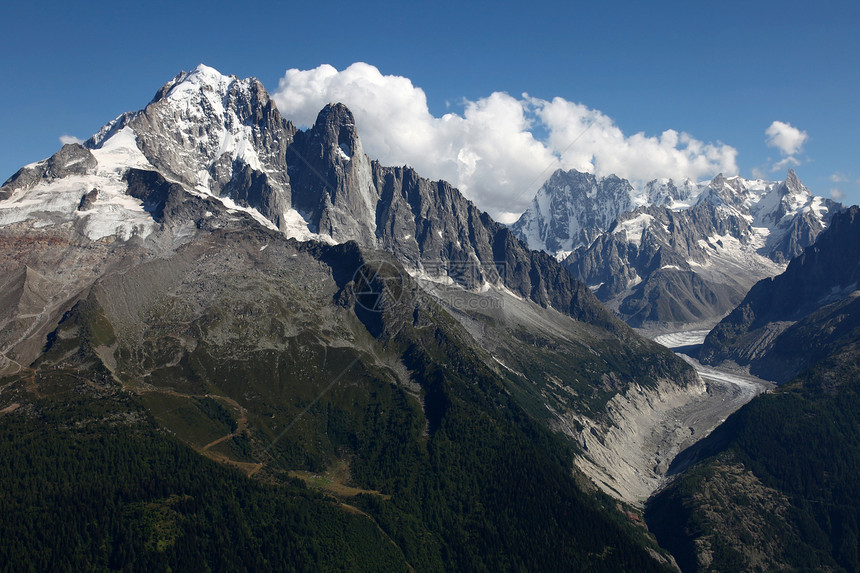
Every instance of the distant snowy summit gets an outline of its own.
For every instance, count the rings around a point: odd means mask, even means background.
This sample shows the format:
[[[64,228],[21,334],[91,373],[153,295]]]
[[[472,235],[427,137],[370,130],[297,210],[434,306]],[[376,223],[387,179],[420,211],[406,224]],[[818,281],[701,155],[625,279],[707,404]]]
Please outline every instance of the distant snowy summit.
[[[628,181],[614,176],[603,178],[573,170],[569,171],[557,170],[538,191],[527,210],[511,228],[513,232],[528,244],[530,248],[544,251],[562,258],[580,246],[589,244],[611,225],[618,215],[632,209],[634,205],[634,189]]]
[[[828,199],[814,196],[790,169],[784,182],[772,182],[719,175],[709,182],[653,180],[640,190],[616,176],[601,178],[575,171],[556,171],[540,190],[526,212],[510,228],[533,249],[545,250],[563,261],[575,276],[590,286],[601,300],[632,326],[672,329],[692,325],[711,325],[736,305],[756,280],[781,273],[786,263],[814,241],[841,205]]]

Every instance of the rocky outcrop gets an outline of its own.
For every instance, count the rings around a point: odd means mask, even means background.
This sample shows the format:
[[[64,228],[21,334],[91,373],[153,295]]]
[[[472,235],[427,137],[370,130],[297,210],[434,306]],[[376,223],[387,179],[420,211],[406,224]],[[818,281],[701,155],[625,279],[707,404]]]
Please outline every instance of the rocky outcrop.
[[[376,246],[376,217],[380,194],[374,183],[369,159],[364,152],[356,130],[353,115],[343,104],[329,104],[319,113],[314,126],[305,132],[297,132],[287,157],[293,188],[292,206],[303,214],[314,232],[328,235],[338,242],[353,240],[364,246]]]
[[[77,210],[82,212],[87,211],[91,209],[98,198],[99,193],[97,188],[93,188],[82,196],[79,204]]]
[[[16,190],[32,188],[39,181],[58,179],[74,175],[85,175],[93,172],[97,164],[95,157],[85,148],[79,144],[74,143],[64,145],[58,152],[48,159],[26,167],[22,168],[6,181],[0,189],[0,200],[8,199]]]
[[[815,198],[799,179],[793,169],[789,170],[785,180],[775,185],[773,189],[750,209],[754,219],[753,226],[769,228],[770,234],[762,251],[765,256],[778,263],[784,264],[802,253],[803,249],[813,243],[818,235],[825,229],[833,215],[842,208],[840,204],[825,198]]]

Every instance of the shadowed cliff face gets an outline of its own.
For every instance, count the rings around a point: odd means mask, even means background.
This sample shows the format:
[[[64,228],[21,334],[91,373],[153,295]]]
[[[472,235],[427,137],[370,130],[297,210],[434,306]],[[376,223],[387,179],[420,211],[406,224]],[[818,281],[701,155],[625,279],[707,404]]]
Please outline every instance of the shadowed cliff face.
[[[342,104],[330,104],[321,111],[313,127],[305,132],[298,132],[287,156],[294,190],[293,207],[306,216],[309,223],[315,232],[329,235],[337,241],[354,240],[365,246],[376,246],[376,209],[380,194],[373,184],[369,159],[364,153],[356,131],[354,119],[350,111]]]

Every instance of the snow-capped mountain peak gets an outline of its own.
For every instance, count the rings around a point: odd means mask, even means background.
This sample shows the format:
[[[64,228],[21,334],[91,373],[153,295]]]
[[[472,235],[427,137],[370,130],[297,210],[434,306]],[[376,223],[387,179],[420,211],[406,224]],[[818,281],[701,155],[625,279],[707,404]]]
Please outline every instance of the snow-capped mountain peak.
[[[136,146],[152,165],[169,180],[200,193],[226,199],[239,207],[253,209],[277,227],[283,229],[297,217],[290,213],[290,190],[289,179],[283,168],[287,146],[291,143],[296,130],[294,126],[283,119],[262,84],[254,78],[240,79],[235,76],[227,76],[208,66],[200,64],[190,73],[182,72],[161,88],[150,103],[141,111],[124,114],[106,126],[86,143],[89,148],[98,149],[123,129],[131,128],[136,137]]]
[[[557,170],[538,191],[529,208],[511,228],[514,233],[527,242],[532,249],[547,251],[557,256],[571,251],[580,246],[590,244],[597,234],[607,229],[617,215],[633,208],[632,193],[633,189],[630,183],[613,175],[603,178],[573,170],[567,171]]]
[[[756,225],[771,228],[783,227],[790,224],[790,220],[805,210],[814,209],[819,219],[821,214],[821,199],[816,197],[802,184],[794,171],[790,169],[785,180],[771,185],[769,189],[751,209]]]
[[[167,99],[179,100],[187,97],[199,91],[211,91],[215,92],[226,93],[228,85],[233,82],[239,81],[236,76],[226,76],[222,74],[217,70],[213,68],[201,63],[190,73],[182,72],[175,77],[168,85],[172,84],[166,95]]]

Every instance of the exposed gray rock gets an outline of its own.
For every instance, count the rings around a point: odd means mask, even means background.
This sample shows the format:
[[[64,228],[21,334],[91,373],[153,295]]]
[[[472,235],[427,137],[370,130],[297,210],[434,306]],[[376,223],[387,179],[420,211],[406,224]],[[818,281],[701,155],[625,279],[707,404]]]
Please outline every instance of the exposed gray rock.
[[[99,193],[98,188],[94,188],[82,196],[79,204],[77,210],[81,212],[90,210],[93,206],[98,197]]]
[[[64,145],[60,150],[45,162],[45,169],[43,177],[56,179],[74,175],[85,175],[91,173],[97,166],[97,162],[94,156],[82,145],[75,143]]]
[[[48,159],[27,167],[22,168],[6,181],[0,189],[0,200],[8,199],[17,189],[29,189],[42,180],[48,180],[57,179],[73,175],[85,175],[93,172],[97,166],[97,162],[95,158],[86,148],[79,144],[74,143],[64,145],[58,152]]]
[[[407,265],[430,276],[445,277],[468,289],[479,289],[484,283],[501,284],[515,293],[544,307],[550,307],[583,321],[596,323],[617,333],[626,330],[603,307],[589,291],[547,253],[530,250],[506,227],[494,221],[444,181],[433,182],[420,177],[411,168],[387,168],[374,163],[374,177],[382,197],[377,227],[381,247],[393,253]]]
[[[126,173],[124,178],[128,186],[128,194],[142,201],[145,210],[149,212],[157,222],[162,222],[164,217],[164,210],[170,194],[184,193],[184,189],[180,185],[166,181],[158,172],[135,169],[129,169]]]
[[[762,250],[763,254],[778,263],[785,263],[802,253],[803,249],[813,243],[818,235],[825,229],[834,213],[841,209],[841,204],[822,197],[818,209],[810,207],[814,201],[812,193],[802,184],[794,171],[789,169],[786,179],[775,186],[772,191],[750,210],[754,216],[754,225],[771,229],[771,233],[765,246]]]
[[[373,182],[370,161],[364,153],[355,128],[355,121],[350,111],[342,104],[329,104],[319,114],[313,127],[305,132],[297,132],[287,155],[294,190],[292,204],[295,209],[304,215],[315,232],[327,234],[337,241],[354,240],[365,246],[376,246],[376,216],[379,193]]]
[[[273,185],[268,174],[254,169],[250,166],[237,161],[232,166],[230,180],[220,188],[220,194],[234,200],[237,204],[256,208],[262,216],[271,221],[278,227],[283,227],[283,215],[290,207],[288,200],[278,187]],[[221,158],[227,158],[226,154]]]

